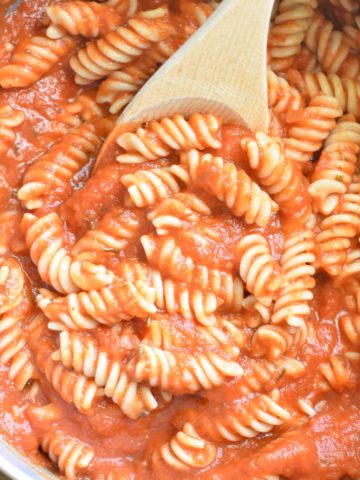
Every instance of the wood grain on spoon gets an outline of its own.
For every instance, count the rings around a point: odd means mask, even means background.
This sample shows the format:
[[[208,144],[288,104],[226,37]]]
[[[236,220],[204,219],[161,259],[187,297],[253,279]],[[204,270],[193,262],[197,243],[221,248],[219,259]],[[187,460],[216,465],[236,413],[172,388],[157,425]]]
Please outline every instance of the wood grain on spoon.
[[[273,4],[273,0],[224,0],[207,21],[151,78],[134,98],[118,119],[117,125],[106,141],[97,160],[95,168],[102,164],[108,155],[110,146],[122,132],[132,130],[139,123],[180,113],[185,116],[195,113],[213,113],[222,117],[224,121],[240,123],[254,130],[267,130],[268,124],[266,65],[266,52],[268,31]]]

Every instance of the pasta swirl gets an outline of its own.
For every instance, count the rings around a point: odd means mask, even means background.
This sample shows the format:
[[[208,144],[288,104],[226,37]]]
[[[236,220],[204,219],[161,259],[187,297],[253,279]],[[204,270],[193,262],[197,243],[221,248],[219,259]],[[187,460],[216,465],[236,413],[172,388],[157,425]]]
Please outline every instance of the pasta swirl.
[[[14,109],[8,105],[2,105],[0,108],[0,155],[5,155],[9,149],[14,143],[16,139],[15,127],[19,126],[24,121],[25,117],[24,113],[20,110]]]
[[[152,461],[156,464],[161,460],[170,467],[176,470],[183,471],[189,471],[192,469],[198,469],[208,467],[215,459],[217,452],[216,447],[212,444],[201,438],[196,432],[194,428],[190,423],[186,423],[181,431],[180,431],[167,443],[161,446],[158,452],[154,453]]]
[[[265,226],[269,223],[272,213],[278,210],[277,204],[273,202],[266,192],[262,191],[258,185],[250,179],[246,173],[242,170],[237,170],[235,166],[219,157],[209,154],[202,154],[196,150],[192,150],[181,154],[181,166],[188,172],[190,183],[198,186],[208,193],[213,195],[225,204],[232,212],[236,216],[243,216],[246,223],[250,224],[255,223],[260,226]],[[173,173],[177,172],[177,166],[170,169]]]
[[[122,26],[107,34],[102,38],[89,43],[84,49],[78,51],[77,54],[70,59],[70,64],[75,73],[75,81],[80,85],[87,85],[113,72],[123,65],[130,62],[135,58],[139,56],[153,44],[162,40],[173,33],[173,27],[169,18],[167,7],[162,7],[154,10],[140,12],[133,18],[129,20],[127,26]]]

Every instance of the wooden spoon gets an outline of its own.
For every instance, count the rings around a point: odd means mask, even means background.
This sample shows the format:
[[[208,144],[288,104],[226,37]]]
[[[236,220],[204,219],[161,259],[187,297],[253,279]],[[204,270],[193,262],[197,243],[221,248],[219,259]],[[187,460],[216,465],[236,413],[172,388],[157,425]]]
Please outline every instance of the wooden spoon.
[[[138,123],[180,113],[186,116],[196,112],[217,114],[226,121],[244,125],[253,130],[267,131],[269,120],[267,102],[266,52],[268,31],[274,0],[224,0],[205,23],[151,78],[129,104],[117,121],[117,125],[106,141],[98,157],[95,168],[107,158],[109,145],[122,133],[136,127]]]

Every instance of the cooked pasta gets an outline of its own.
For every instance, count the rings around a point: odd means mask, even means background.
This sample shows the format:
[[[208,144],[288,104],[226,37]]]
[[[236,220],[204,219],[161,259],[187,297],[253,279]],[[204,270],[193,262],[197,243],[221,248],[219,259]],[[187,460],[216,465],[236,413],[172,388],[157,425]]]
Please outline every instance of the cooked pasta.
[[[1,155],[5,154],[12,146],[15,142],[16,138],[16,134],[14,130],[19,125],[24,121],[25,117],[24,113],[20,110],[13,109],[10,105],[2,105],[0,108],[0,153]]]
[[[324,72],[306,72],[302,75],[299,71],[294,71],[289,74],[289,79],[293,85],[304,91],[308,96],[312,97],[316,96],[320,92],[328,96],[332,96],[336,98],[344,114],[350,113],[354,115],[358,121],[360,118],[360,85],[359,80],[333,74],[326,75]]]
[[[315,271],[315,241],[314,236],[308,228],[290,236],[286,241],[284,247],[284,252],[280,261],[283,278],[283,282],[277,298],[274,305],[274,309],[271,318],[272,323],[276,324],[285,322],[290,326],[297,327],[301,327],[310,314],[309,302],[313,299],[312,289],[316,286],[314,277]]]
[[[47,452],[51,460],[58,465],[60,471],[64,473],[68,479],[76,479],[78,474],[90,464],[94,456],[94,451],[88,446],[79,440],[55,431],[50,431],[41,439],[41,447],[45,453]]]
[[[113,31],[108,33],[104,37],[89,43],[84,49],[78,51],[70,60],[70,64],[75,73],[75,81],[80,85],[87,85],[115,71],[123,65],[129,63],[135,58],[139,56],[146,50],[150,48],[153,44],[162,40],[173,33],[173,27],[169,18],[168,10],[165,6],[157,9],[141,12],[129,20],[126,26],[122,26]]]
[[[336,98],[322,94],[318,94],[310,100],[309,105],[305,108],[288,114],[286,120],[289,126],[288,131],[288,137],[284,139],[286,157],[299,162],[305,162],[311,159],[312,155],[320,149],[322,145],[336,125],[335,120],[341,116],[342,112],[338,105]]]
[[[158,235],[168,235],[173,229],[184,228],[190,223],[194,223],[203,216],[208,216],[212,213],[207,205],[197,195],[186,193],[179,193],[172,196],[172,197],[163,201],[153,210],[149,213],[147,217],[153,224],[156,229]]]
[[[225,204],[232,212],[236,216],[244,216],[245,222],[249,224],[255,223],[261,226],[266,226],[270,220],[271,214],[279,209],[277,204],[273,202],[266,192],[262,191],[256,183],[251,180],[243,170],[237,170],[235,166],[229,162],[225,162],[221,157],[214,156],[211,154],[202,154],[196,150],[191,150],[181,155],[181,164],[188,173],[190,183],[200,187],[208,193],[213,195]],[[170,171],[174,173],[178,170],[171,167]]]
[[[89,292],[71,293],[64,297],[55,297],[49,295],[45,289],[41,289],[37,302],[39,307],[50,321],[49,328],[53,330],[76,329],[90,329],[95,328],[98,323],[112,326],[110,325],[135,317],[144,317],[156,311],[154,303],[154,289],[146,285],[146,282],[138,281],[135,283],[115,281],[113,284],[100,290],[90,290]]]
[[[180,248],[175,243],[174,239],[170,237],[152,237],[144,235],[141,240],[147,258],[150,264],[159,269],[162,274],[178,281],[183,282],[201,290],[211,292],[215,295],[224,300],[224,306],[228,306],[236,311],[240,309],[243,296],[243,286],[240,279],[227,272],[215,269],[211,269],[197,264],[189,257],[184,256]]]
[[[328,215],[335,209],[339,202],[342,194],[347,192],[352,181],[355,170],[360,143],[360,126],[351,115],[341,119],[326,141],[323,151],[312,176],[312,182],[309,187],[309,191],[313,198],[313,207],[315,211],[320,211],[323,215]]]
[[[255,140],[249,139],[243,139],[242,146],[248,154],[250,167],[253,169],[260,184],[279,206],[279,210],[284,214],[289,210],[289,206],[295,203],[299,204],[299,210],[305,218],[310,215],[310,203],[305,179],[296,163],[285,155],[284,146],[261,132],[257,132],[255,136]],[[299,201],[302,197],[303,201]]]
[[[49,152],[35,161],[27,171],[23,180],[23,185],[18,192],[18,197],[21,201],[23,206],[30,210],[42,207],[48,196],[62,188],[65,188],[68,183],[80,170],[88,161],[91,156],[96,154],[102,141],[97,135],[94,127],[90,124],[84,124],[63,137],[60,141],[56,143],[50,148]]]
[[[270,30],[268,46],[269,52],[269,63],[271,68],[275,71],[285,71],[291,67],[295,59],[296,55],[300,52],[302,43],[314,13],[314,9],[317,5],[317,0],[282,0],[279,6],[278,15],[275,17],[273,26]]]
[[[50,213],[40,218],[28,213],[23,216],[22,226],[26,242],[26,245],[29,250],[32,261],[37,265],[39,274],[43,280],[51,285],[60,293],[67,293],[76,292],[80,290],[91,290],[95,287],[99,288],[111,284],[114,278],[114,274],[103,265],[97,265],[93,263],[86,258],[76,257],[72,257],[68,254],[64,229],[59,216],[55,213]]]
[[[78,373],[94,379],[96,385],[104,388],[104,395],[110,398],[120,407],[121,411],[131,419],[135,419],[144,414],[150,412],[158,407],[158,402],[149,388],[130,380],[124,368],[119,361],[112,360],[106,352],[100,349],[96,341],[91,338],[84,339],[76,332],[71,332],[64,330],[60,335],[60,349],[52,354],[52,359],[61,361],[67,368],[72,368]]]
[[[47,8],[46,12],[51,22],[50,26],[47,29],[47,37],[54,39],[61,38],[67,34],[74,35],[81,35],[87,38],[93,38],[103,36],[117,27],[122,23],[122,17],[115,9],[105,4],[99,4],[96,2],[86,2],[73,0],[59,5],[52,5]]]
[[[159,451],[155,452],[152,459],[155,465],[161,460],[170,467],[176,470],[183,471],[188,471],[194,469],[199,469],[207,467],[215,460],[217,452],[217,448],[212,444],[201,438],[190,423],[187,423],[171,440],[160,447]]]
[[[240,365],[232,360],[229,360],[214,352],[210,352],[206,354],[189,355],[181,356],[165,350],[147,345],[143,343],[138,346],[138,355],[131,372],[135,380],[139,382],[147,381],[151,387],[158,387],[164,390],[178,395],[193,392],[204,389],[211,389],[222,384],[229,377],[233,377],[242,376],[243,370]]]
[[[305,44],[311,51],[315,53],[320,64],[323,70],[329,74],[333,73],[350,78],[358,78],[360,71],[360,60],[351,51],[349,43],[344,35],[340,31],[334,30],[333,24],[327,20],[320,14],[316,14],[312,19],[305,37]]]
[[[359,477],[360,293],[360,3],[356,0],[275,0],[267,51],[267,95],[270,122],[265,133],[220,117],[218,110],[183,112],[126,124],[118,115],[161,66],[196,32],[220,4],[209,25],[228,8],[216,0],[57,0],[12,2],[0,1],[2,42],[0,71],[0,434],[30,459],[67,478],[97,480],[241,479],[256,480],[342,480]],[[234,62],[239,62],[236,45],[232,46]],[[209,52],[207,62],[215,62],[214,52]],[[206,26],[193,40],[200,40]]]
[[[224,416],[218,416],[210,419],[210,424],[206,435],[215,441],[238,442],[244,439],[257,437],[257,435],[270,432],[274,428],[281,425],[291,418],[288,411],[279,404],[275,394],[272,395],[261,395],[256,397],[248,403],[245,407],[238,409],[235,408]]]
[[[206,115],[194,114],[187,121],[182,115],[176,115],[172,118],[165,118],[158,122],[154,121],[150,122],[146,128],[138,128],[135,133],[130,132],[121,134],[116,141],[120,147],[124,149],[126,153],[120,154],[116,159],[121,163],[142,163],[148,160],[154,160],[165,157],[175,150],[189,150],[193,148],[200,150],[210,147],[213,148],[221,148],[221,142],[218,136],[221,125],[220,119],[213,115]]]
[[[34,36],[22,42],[14,51],[9,64],[0,68],[0,83],[1,87],[7,89],[19,87],[26,87],[33,84],[44,76],[48,74],[57,63],[75,48],[77,41],[68,36],[55,40],[39,36]]]
[[[138,170],[134,173],[125,175],[121,177],[121,182],[127,189],[132,202],[137,207],[142,208],[150,206],[163,199],[171,196],[180,191],[181,187],[182,175],[179,182],[179,175],[173,173],[170,168],[166,167],[149,170]]]
[[[279,265],[273,260],[268,243],[261,235],[257,234],[248,235],[241,239],[237,246],[237,253],[240,259],[239,272],[247,290],[255,295],[258,300],[265,305],[270,303],[275,292],[279,290],[281,283],[281,278]]]

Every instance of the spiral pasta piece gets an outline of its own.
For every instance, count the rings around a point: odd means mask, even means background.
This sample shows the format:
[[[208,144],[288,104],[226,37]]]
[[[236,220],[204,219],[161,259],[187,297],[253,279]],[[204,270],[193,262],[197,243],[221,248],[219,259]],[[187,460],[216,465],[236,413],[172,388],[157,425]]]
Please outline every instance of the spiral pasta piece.
[[[61,124],[64,124],[66,128],[74,128],[79,127],[82,122],[87,122],[97,124],[94,121],[107,116],[108,110],[104,107],[99,105],[96,99],[97,93],[97,89],[90,89],[79,94],[75,98],[68,101],[62,108],[62,110],[57,117],[57,121]]]
[[[124,149],[126,153],[120,154],[116,159],[121,163],[140,163],[150,160],[155,160],[167,156],[173,151],[196,149],[201,150],[208,148],[221,148],[221,142],[218,136],[222,122],[215,116],[211,115],[195,114],[190,116],[187,121],[182,115],[178,114],[171,118],[164,118],[159,121],[150,121],[146,128],[138,128],[135,133],[129,132],[121,134],[117,139],[117,143]]]
[[[132,174],[126,174],[121,177],[121,182],[127,189],[131,200],[136,207],[141,208],[148,207],[161,200],[179,192],[181,187],[181,183],[185,177],[183,175],[179,176],[171,171],[171,168],[166,167],[150,170],[139,170]]]
[[[47,153],[36,160],[27,171],[23,180],[23,185],[18,192],[18,197],[24,207],[30,210],[42,207],[48,195],[57,189],[66,187],[71,180],[98,150],[101,144],[101,140],[95,132],[95,128],[89,124],[84,124],[66,135],[59,141],[54,144]]]
[[[99,347],[96,341],[92,337],[84,339],[76,332],[71,332],[64,330],[60,335],[60,348],[52,356],[52,360],[60,360],[64,366],[74,369],[77,373],[82,374],[89,378],[93,378],[96,385],[104,388],[104,395],[112,399],[120,408],[125,415],[132,419],[138,419],[141,415],[149,413],[158,407],[158,403],[150,388],[139,384],[130,380],[126,372],[120,362],[112,359],[108,353]]]
[[[317,0],[281,0],[279,8],[279,12],[275,19],[269,35],[269,63],[271,67],[275,72],[280,71],[285,71],[290,68],[294,61],[296,56],[300,51],[307,30],[310,24],[314,11],[317,6]]]
[[[18,306],[23,299],[23,291],[25,280],[23,271],[18,261],[14,258],[9,257],[0,259],[0,314],[6,313]]]
[[[173,33],[173,26],[170,20],[168,10],[165,6],[157,9],[149,11],[144,11],[139,13],[128,21],[127,26],[121,26],[98,40],[89,43],[85,48],[78,51],[70,60],[70,65],[75,73],[75,81],[80,85],[86,85],[105,76],[110,74],[118,69],[123,65],[129,63],[139,56],[146,50],[150,48],[153,44],[162,40]]]
[[[105,4],[117,10],[118,13],[131,17],[135,15],[139,8],[139,0],[107,0]]]
[[[37,370],[32,361],[30,352],[28,348],[26,338],[21,323],[24,313],[19,309],[14,309],[3,316],[0,320],[0,363],[9,365],[8,376],[14,383],[17,390],[23,390],[30,380],[37,378]]]
[[[253,438],[260,434],[267,433],[276,427],[281,425],[285,422],[290,419],[290,413],[280,405],[276,394],[270,395],[260,395],[252,400],[244,407],[233,413],[223,415],[219,418],[217,417],[210,420],[212,429],[210,436],[219,441],[236,442],[249,438]]]
[[[316,253],[318,265],[330,275],[335,276],[340,274],[347,259],[347,251],[351,244],[351,239],[358,234],[360,226],[360,197],[359,193],[345,193],[343,197],[341,205],[329,216],[324,219],[320,225],[320,232],[316,237]]]
[[[344,114],[350,113],[356,117],[356,120],[360,120],[360,84],[359,80],[353,79],[335,74],[326,74],[323,72],[306,72],[303,74],[297,71],[289,71],[289,79],[292,84],[305,92],[308,96],[313,97],[320,93],[322,93],[328,96],[332,96],[336,98]]]
[[[99,290],[92,290],[88,292],[72,293],[66,296],[54,298],[47,290],[41,288],[37,300],[38,306],[49,320],[48,328],[52,330],[79,329],[91,329],[96,327],[99,323],[110,326],[125,320],[135,317],[143,318],[157,311],[154,302],[154,289],[148,286],[145,281],[138,281],[134,283],[128,282],[121,282],[117,280],[111,285]]]
[[[351,345],[356,347],[356,348],[360,347],[360,316],[358,312],[354,312],[347,315],[342,316],[339,320],[339,324],[343,337],[349,341]]]
[[[248,138],[244,138],[241,143],[242,147],[247,153],[249,160],[249,165],[253,170],[260,184],[278,205],[281,212],[285,215],[290,212],[292,216],[296,210],[305,218],[309,216],[311,207],[305,178],[296,162],[285,155],[284,146],[264,133],[256,132],[254,140]],[[298,208],[294,211],[294,206]]]
[[[196,195],[188,193],[179,193],[174,195],[169,199],[165,199],[153,210],[148,214],[147,219],[151,221],[156,229],[157,235],[167,235],[174,229],[184,229],[187,224],[198,221],[203,216],[207,216],[211,215],[211,211],[204,201],[203,201]]]
[[[327,74],[338,74],[350,78],[358,78],[360,74],[360,60],[357,55],[352,54],[349,43],[343,33],[335,30],[332,23],[324,18],[321,14],[317,13],[312,19],[309,27],[306,33],[305,40],[305,44],[311,51],[315,53],[322,68]]]
[[[320,149],[330,133],[336,126],[336,118],[340,117],[342,113],[338,105],[337,99],[323,94],[319,94],[311,99],[308,106],[295,112],[291,112],[287,115],[286,120],[289,126],[288,131],[288,137],[283,139],[286,150],[285,153],[287,157],[299,162],[305,162],[311,159],[312,155]]]
[[[315,168],[312,178],[312,182],[309,187],[309,191],[313,198],[313,207],[315,211],[320,211],[323,215],[328,215],[334,211],[340,201],[341,195],[347,192],[352,181],[359,151],[360,143],[360,124],[356,123],[351,115],[342,118],[330,135],[325,143],[325,147]]]
[[[314,273],[315,275],[315,241],[313,233],[308,229],[306,229],[290,236],[286,241],[284,245],[284,252],[280,261],[283,278],[283,282],[280,290],[275,302],[271,320],[275,324],[286,322],[290,326],[297,327],[301,327],[310,314],[309,302],[313,299],[312,289],[315,285]]]
[[[24,121],[25,117],[24,113],[20,110],[15,109],[7,105],[2,105],[0,108],[0,155],[5,155],[7,152],[15,142],[16,138],[16,134],[14,128],[20,125]]]
[[[274,294],[279,290],[282,280],[279,266],[272,257],[268,242],[261,234],[251,234],[244,237],[238,242],[237,249],[237,253],[240,259],[239,271],[241,278],[245,284],[247,290],[255,295],[258,300],[265,305],[270,305]]]
[[[56,39],[61,38],[67,34],[74,35],[81,35],[87,38],[93,38],[103,36],[117,27],[122,23],[122,16],[113,8],[106,4],[100,4],[96,2],[86,2],[75,0],[56,5],[52,5],[48,7],[46,11],[47,15],[51,21],[46,33],[49,38]]]
[[[34,36],[21,43],[15,50],[10,60],[10,63],[0,68],[0,83],[1,87],[6,89],[20,87],[26,87],[31,85],[50,72],[51,69],[63,58],[75,48],[77,40],[67,36],[57,40],[50,39],[45,37]]]
[[[114,278],[114,274],[102,265],[97,265],[88,260],[86,256],[83,258],[70,256],[67,251],[63,226],[60,217],[55,213],[50,213],[40,218],[28,213],[24,215],[21,226],[24,233],[27,248],[30,250],[30,256],[34,264],[38,267],[38,271],[41,278],[56,290],[61,293],[69,293],[76,292],[80,290],[90,290],[111,284]]]
[[[190,184],[197,186],[221,201],[230,209],[235,216],[244,216],[245,223],[250,224],[255,223],[260,226],[265,226],[269,223],[272,213],[278,211],[278,206],[271,199],[267,193],[261,190],[259,186],[248,177],[244,170],[239,170],[231,163],[211,154],[203,154],[194,149],[190,151],[181,153],[180,161],[181,159],[180,167],[187,171],[190,179]],[[178,166],[176,165],[169,169],[174,173],[178,171]]]
[[[192,393],[204,389],[211,389],[222,384],[228,378],[242,376],[243,370],[239,364],[220,355],[214,352],[186,355],[181,357],[171,352],[142,343],[138,347],[138,353],[137,357],[131,366],[131,374],[137,382],[148,382],[151,387],[158,387],[166,391],[179,395],[186,393]]]
[[[96,98],[99,104],[109,103],[110,105],[109,111],[113,114],[119,113],[130,101],[155,71],[158,64],[157,59],[150,56],[143,56],[118,71],[114,72],[103,81],[100,86]]]
[[[94,456],[94,452],[92,448],[75,438],[66,435],[61,432],[49,431],[41,440],[41,449],[48,454],[50,458],[59,468],[60,472],[64,473],[67,479],[75,480],[78,476],[78,474],[90,464]]]
[[[276,75],[276,74],[268,68],[267,75],[268,107],[277,115],[282,114],[286,114],[290,111],[299,110],[303,105],[303,100],[297,89],[290,86],[286,79]]]
[[[71,250],[72,255],[78,255],[84,252],[103,251],[119,252],[125,248],[129,242],[139,235],[141,220],[132,210],[121,207],[116,207],[106,214],[101,220],[95,229],[89,231],[75,243]]]
[[[174,239],[170,237],[159,237],[143,235],[141,240],[148,262],[157,269],[165,276],[187,284],[202,291],[207,291],[215,295],[224,301],[224,306],[231,308],[234,311],[240,311],[243,298],[243,286],[241,280],[235,277],[230,273],[216,269],[211,269],[205,266],[195,264],[191,258],[184,255],[181,250],[176,244]]]
[[[268,360],[273,361],[280,359],[282,355],[286,354],[290,356],[295,356],[305,343],[307,338],[308,329],[306,324],[304,323],[298,327],[271,325],[263,325],[258,328],[255,333],[252,340],[252,349],[253,355],[257,358],[265,356]]]
[[[214,445],[200,437],[190,423],[186,423],[183,428],[168,442],[162,445],[159,450],[154,453],[152,459],[155,465],[163,461],[167,466],[175,470],[185,472],[195,469],[199,469],[207,467],[213,463],[217,454],[217,449]]]
[[[321,363],[318,369],[327,382],[331,388],[337,391],[341,392],[346,389],[352,389],[356,388],[357,383],[355,374],[351,368],[350,362],[345,356],[341,355],[334,355],[330,357],[329,361]]]

